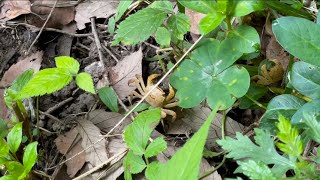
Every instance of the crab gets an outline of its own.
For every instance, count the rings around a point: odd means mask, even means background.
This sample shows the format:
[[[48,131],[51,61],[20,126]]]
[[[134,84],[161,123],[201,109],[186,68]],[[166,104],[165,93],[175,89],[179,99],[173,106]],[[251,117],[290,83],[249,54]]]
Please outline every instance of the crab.
[[[151,94],[146,97],[145,101],[152,106],[157,108],[161,108],[161,118],[165,118],[167,115],[171,115],[173,120],[177,119],[176,118],[176,113],[172,110],[167,109],[167,108],[171,108],[177,106],[177,103],[175,99],[174,100],[175,93],[172,87],[169,84],[169,93],[166,97],[164,91],[158,87],[154,89],[151,93]],[[130,85],[130,84],[134,83],[137,88],[137,91],[133,91],[129,97],[130,104],[132,100],[138,98],[142,99],[144,95],[148,93],[154,86],[153,80],[161,75],[159,74],[153,74],[148,77],[146,87],[141,75],[136,75],[136,78],[134,79],[129,80],[128,84]]]

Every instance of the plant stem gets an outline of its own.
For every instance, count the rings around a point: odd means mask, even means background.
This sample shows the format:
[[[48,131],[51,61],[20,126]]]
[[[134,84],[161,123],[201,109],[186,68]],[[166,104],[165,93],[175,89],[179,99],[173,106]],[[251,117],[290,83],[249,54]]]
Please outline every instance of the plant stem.
[[[266,110],[267,108],[263,105],[251,97],[247,95],[244,96],[247,97],[249,99],[261,108]]]
[[[32,139],[31,132],[30,123],[27,116],[23,115],[23,114],[20,109],[18,105],[17,106],[17,102],[14,102],[12,106],[15,113],[20,122],[23,122],[22,127],[23,125],[22,131],[23,129],[23,132],[27,137],[30,143],[31,141],[32,143]]]
[[[226,110],[224,110],[223,113],[223,117],[221,129],[221,133],[222,139],[225,139],[225,132],[226,118],[227,120],[226,114]]]
[[[213,173],[223,165],[226,159],[226,156],[224,156],[222,161],[218,164],[219,165],[213,168],[213,169],[206,172],[202,175],[198,178],[201,179],[202,179],[212,174]]]

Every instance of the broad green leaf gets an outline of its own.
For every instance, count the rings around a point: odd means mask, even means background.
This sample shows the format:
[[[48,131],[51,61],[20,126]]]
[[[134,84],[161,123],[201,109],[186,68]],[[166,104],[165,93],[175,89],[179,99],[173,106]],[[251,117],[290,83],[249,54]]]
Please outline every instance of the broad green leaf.
[[[115,18],[114,21],[116,22],[123,16],[125,12],[129,7],[133,1],[134,0],[123,0],[125,1],[120,1],[117,7],[116,13],[114,17]]]
[[[123,164],[124,162],[124,167],[129,170],[130,173],[135,174],[142,172],[145,169],[146,165],[144,161],[141,156],[142,155],[136,155],[130,150],[127,154],[125,158]]]
[[[277,11],[277,12],[281,12],[279,13],[289,16],[295,16],[304,18],[309,19],[313,19],[312,15],[306,11],[302,11],[294,8],[279,1],[267,0],[263,0],[264,6]]]
[[[8,129],[6,121],[0,118],[0,139],[5,137],[7,135],[8,131]]]
[[[18,177],[23,173],[24,169],[24,167],[20,162],[16,161],[10,161],[6,163],[5,164],[6,168],[8,171],[10,175]]]
[[[125,20],[121,22],[116,32],[115,40],[114,40],[113,44],[117,44],[120,42],[127,44],[133,45],[144,41],[150,37],[151,35],[155,33],[157,29],[162,23],[168,14],[162,10],[150,8],[146,8],[142,10],[141,10],[125,19]]]
[[[290,121],[280,114],[279,117],[279,123],[277,123],[278,132],[276,133],[278,138],[281,142],[277,142],[276,145],[281,151],[295,158],[301,157],[300,156],[303,151],[303,145],[301,140],[300,139],[299,133],[297,129],[291,125]]]
[[[5,175],[7,176],[0,177],[0,180],[17,180],[17,176],[9,175]]]
[[[23,157],[23,166],[24,164],[26,174],[28,174],[34,165],[36,163],[38,154],[37,153],[37,148],[38,142],[35,142],[28,144],[25,150]]]
[[[125,131],[124,136],[125,141],[130,150],[132,150],[134,154],[138,155],[142,155],[145,153],[145,149],[147,145],[148,140],[152,132],[161,119],[161,113],[160,109],[151,109],[153,110],[149,110],[139,113],[139,114],[130,125],[128,125]]]
[[[17,124],[10,130],[10,131],[7,136],[7,143],[9,147],[11,152],[14,154],[16,153],[19,148],[20,144],[21,144],[22,134],[22,122],[21,122]]]
[[[76,77],[76,83],[80,89],[84,89],[82,90],[89,92],[93,94],[95,94],[95,91],[93,81],[91,75],[85,72],[83,72],[79,74]]]
[[[170,47],[171,36],[169,31],[167,29],[163,27],[159,27],[156,32],[155,37],[156,42],[159,44],[160,44],[161,48]]]
[[[4,139],[2,138],[0,138],[0,159],[2,157],[6,157],[9,153],[9,149],[10,149],[8,145]]]
[[[302,94],[311,98],[315,99],[319,99],[320,97],[320,67],[315,66],[301,61],[299,62],[295,62],[290,73],[290,77],[291,85]]]
[[[236,3],[232,14],[236,17],[244,16],[250,14],[252,12],[262,10],[264,9],[264,5],[262,1],[260,0],[253,0],[255,1],[247,0],[233,0],[234,2],[235,3]]]
[[[115,30],[116,22],[114,17],[110,17],[108,21],[108,32],[112,35],[113,35]],[[127,2],[125,1],[120,1],[123,2]]]
[[[275,176],[267,165],[259,161],[257,162],[253,160],[249,160],[244,162],[238,161],[239,167],[236,172],[239,172],[244,174],[250,178],[252,180],[276,180],[280,179],[276,177]]]
[[[116,92],[114,91],[112,87],[104,87],[100,89],[99,88],[98,93],[99,97],[104,104],[113,112],[118,112],[119,110],[118,105],[118,101]]]
[[[320,52],[320,37],[318,36],[320,32],[320,26],[306,19],[294,17],[284,17],[277,19],[273,22],[272,29],[275,36],[277,40],[283,48],[291,54],[300,59],[304,61],[313,65],[320,66],[320,62],[318,56]]]
[[[320,121],[320,109],[319,102],[320,104],[320,99],[318,99],[313,101],[312,101],[305,104],[300,108],[298,109],[296,113],[292,116],[291,121],[292,124],[299,124],[304,123],[305,120],[304,115],[306,115],[315,116],[318,121]]]
[[[211,39],[199,47],[195,49],[191,55],[190,60],[188,59],[184,60],[171,76],[170,81],[172,86],[177,89],[176,97],[180,100],[178,105],[184,108],[189,108],[194,107],[206,98],[210,107],[215,107],[216,103],[219,101],[223,102],[221,109],[227,109],[235,102],[236,98],[242,97],[248,90],[250,82],[249,74],[245,68],[235,65],[231,65],[243,54],[240,52],[234,51],[230,49],[229,45],[224,43],[226,41],[221,42]]]
[[[250,84],[249,90],[248,91],[246,95],[250,97],[255,100],[257,100],[263,96],[268,92],[268,89],[264,86],[260,86],[256,84]],[[239,99],[240,103],[239,108],[242,109],[249,109],[253,104],[254,106],[254,102],[247,97],[245,96]]]
[[[317,24],[320,25],[320,11],[318,11],[316,21]]]
[[[216,11],[216,3],[214,1],[210,0],[196,0],[198,1],[192,0],[178,0],[179,3],[184,6],[194,11],[196,11],[204,14],[208,14],[208,13]]]
[[[202,160],[202,155],[205,143],[207,138],[210,125],[221,103],[218,103],[213,109],[207,119],[201,127],[183,147],[177,151],[175,155],[165,164],[162,166],[160,166],[158,172],[153,179],[155,180],[182,179],[197,179],[199,173],[201,158]]]
[[[241,133],[237,132],[236,136],[237,140],[230,137],[226,137],[225,139],[216,141],[220,145],[221,145],[224,150],[229,151],[227,155],[228,158],[232,158],[236,160],[240,160],[245,158],[250,159],[257,161],[261,161],[266,164],[271,164],[280,165],[290,169],[294,167],[294,162],[292,162],[288,159],[280,155],[275,149],[273,139],[268,131],[266,131],[259,129],[255,129],[256,136],[254,137],[255,143],[252,142],[248,137],[241,134]]]
[[[167,0],[163,0],[159,1],[155,1],[149,6],[148,7],[148,8],[152,8],[161,10],[167,13],[172,13],[173,9],[173,5],[172,2],[171,2]]]
[[[159,137],[157,138],[148,145],[146,149],[145,156],[146,158],[150,158],[150,157],[158,155],[160,153],[167,148],[167,144],[165,140],[164,141],[163,137]]]
[[[315,141],[319,143],[320,143],[320,123],[315,115],[311,115],[307,113],[304,113],[304,122],[307,127],[305,128],[307,132],[306,134],[312,138]],[[319,152],[320,154],[320,151],[318,151]],[[319,153],[318,155],[320,156]]]
[[[172,34],[175,37],[180,40],[183,40],[184,38],[184,34],[185,34],[189,31],[190,27],[190,20],[187,15],[180,13],[175,14],[177,15],[171,15],[167,21],[167,25],[168,29]]]
[[[60,57],[55,57],[56,67],[59,68],[66,68],[70,74],[74,76],[75,75],[77,74],[80,68],[80,65],[78,61],[71,57],[67,56],[58,56]]]
[[[156,179],[157,175],[158,174],[161,167],[161,166],[165,165],[163,164],[158,161],[155,161],[151,162],[151,163],[147,165],[147,168],[145,172],[145,176],[147,177],[147,179],[153,180],[151,179]]]
[[[132,111],[134,112],[139,112],[147,109],[151,107],[149,104],[145,103],[140,103],[142,104],[138,105],[139,106]],[[135,104],[129,107],[131,108],[128,109],[132,109],[135,105]]]
[[[224,14],[219,13],[215,12],[211,12],[200,21],[199,25],[199,29],[201,33],[202,34],[206,34],[210,32],[220,25],[223,20],[224,20],[225,16]]]
[[[273,131],[276,128],[275,123],[277,122],[279,113],[286,117],[287,118],[291,119],[291,118],[296,112],[299,109],[306,103],[305,101],[292,95],[287,94],[283,94],[275,97],[270,101],[267,107],[267,111],[266,112],[262,118],[260,126],[261,128],[266,129]]]
[[[64,68],[49,68],[40,71],[34,75],[34,76],[23,88],[17,98],[22,99],[35,96],[40,96],[45,94],[49,94],[59,90],[69,84],[72,79],[72,77],[69,72],[68,69]]]

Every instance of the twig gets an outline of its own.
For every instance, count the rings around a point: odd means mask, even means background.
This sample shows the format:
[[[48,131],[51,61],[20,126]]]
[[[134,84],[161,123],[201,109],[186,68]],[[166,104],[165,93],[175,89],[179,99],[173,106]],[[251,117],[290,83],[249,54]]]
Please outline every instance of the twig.
[[[60,102],[47,110],[45,113],[50,114],[54,111],[58,109],[74,99],[73,97],[70,97]]]
[[[46,116],[53,120],[59,122],[57,123],[63,124],[63,122],[61,120],[50,114],[45,112],[39,111],[40,113],[41,114]]]
[[[38,34],[30,46],[27,52],[27,54],[29,54],[32,48],[36,42],[39,38],[42,33],[43,30],[50,18],[57,4],[58,0],[56,0],[47,18],[45,22],[41,28]]]
[[[108,48],[103,45],[102,44],[102,48],[113,58],[116,62],[120,62],[119,61],[117,58],[116,56],[115,58],[115,56]]]
[[[92,32],[94,36],[94,40],[96,44],[97,48],[100,61],[100,63],[104,66],[102,67],[106,67],[104,65],[103,58],[104,60],[103,56],[102,51],[101,52],[102,48],[98,35],[95,22],[95,17],[91,17],[90,19],[91,23]]]

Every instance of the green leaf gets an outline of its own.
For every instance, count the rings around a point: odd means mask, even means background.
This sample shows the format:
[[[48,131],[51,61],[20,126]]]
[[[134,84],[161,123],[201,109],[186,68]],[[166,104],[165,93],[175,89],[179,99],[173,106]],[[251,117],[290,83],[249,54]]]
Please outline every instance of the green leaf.
[[[56,67],[59,68],[63,68],[67,69],[70,74],[74,76],[75,75],[77,74],[80,68],[80,65],[78,61],[71,57],[67,56],[58,56],[60,57],[55,57]]]
[[[171,36],[169,31],[167,29],[163,27],[159,27],[156,32],[155,37],[156,42],[159,44],[160,44],[161,48],[170,47]]]
[[[288,159],[278,154],[274,146],[273,139],[268,131],[266,131],[259,129],[255,129],[256,136],[254,138],[256,143],[254,143],[247,137],[238,132],[237,131],[236,136],[237,140],[230,137],[226,137],[225,139],[216,141],[220,145],[221,145],[224,150],[229,151],[227,155],[228,158],[232,158],[236,160],[240,160],[245,158],[252,159],[256,161],[261,161],[266,164],[271,164],[280,165],[285,167],[289,169],[294,167],[294,162],[292,162]]]
[[[313,65],[320,66],[320,62],[318,56],[320,52],[320,37],[318,36],[320,32],[320,26],[306,19],[294,17],[283,17],[274,21],[272,28],[274,34],[275,34],[276,38],[282,47],[291,54],[300,59],[304,61]]]
[[[177,15],[171,15],[167,21],[167,25],[168,29],[172,34],[175,37],[180,40],[183,40],[184,38],[184,34],[186,34],[189,30],[191,25],[190,24],[190,20],[187,15],[180,13],[175,14]]]
[[[0,117],[0,139],[5,137],[7,135],[8,131],[7,123],[2,119]]]
[[[307,133],[306,134],[312,138],[315,141],[319,143],[320,143],[320,123],[315,115],[311,115],[307,113],[304,113],[304,121],[307,127],[305,128]],[[320,157],[320,154],[318,154],[319,155]],[[318,152],[320,152],[319,150]]]
[[[277,123],[278,130],[277,134],[278,138],[281,142],[277,142],[276,145],[281,151],[295,158],[301,157],[300,156],[303,151],[303,145],[301,140],[300,139],[299,133],[297,129],[291,125],[290,121],[280,114],[279,117],[279,123]]]
[[[23,157],[23,166],[24,164],[26,174],[28,174],[34,165],[36,163],[38,154],[37,153],[37,148],[38,142],[33,142],[29,144],[28,144],[25,150]]]
[[[196,11],[204,14],[208,14],[208,13],[216,11],[216,3],[214,1],[210,0],[196,0],[198,1],[192,0],[178,0],[179,3],[184,6],[194,11]]]
[[[165,140],[164,141],[163,137],[159,137],[157,138],[148,145],[146,149],[145,156],[146,158],[150,158],[150,157],[158,155],[160,153],[167,148],[167,144]]]
[[[184,108],[189,108],[194,107],[206,98],[210,107],[214,107],[218,101],[223,102],[221,109],[227,109],[235,102],[236,98],[243,96],[247,92],[250,82],[249,72],[245,68],[234,65],[230,66],[243,54],[240,52],[234,51],[230,48],[229,44],[225,44],[224,40],[221,44],[218,40],[210,39],[192,52],[190,60],[184,60],[171,76],[170,81],[172,86],[177,89],[176,97],[180,100],[178,105]]]
[[[0,159],[2,157],[6,157],[9,153],[9,149],[10,149],[8,145],[4,139],[2,138],[0,138]]]
[[[113,35],[115,30],[116,22],[114,17],[110,17],[108,21],[108,32],[112,35]],[[123,2],[128,2],[126,1],[120,1]]]
[[[154,161],[152,162],[151,163],[147,165],[147,168],[145,172],[145,176],[147,177],[147,179],[153,180],[151,179],[156,179],[157,175],[159,172],[161,167],[165,165],[157,161]]]
[[[10,161],[6,163],[5,164],[6,168],[8,171],[10,175],[18,177],[23,173],[24,169],[24,167],[20,162],[16,161]]]
[[[173,11],[173,5],[170,1],[166,0],[162,0],[160,1],[155,1],[149,6],[148,7],[148,8],[152,8],[161,10],[167,13],[172,13]]]
[[[144,161],[141,156],[142,155],[136,155],[130,150],[127,154],[125,158],[123,164],[124,162],[124,167],[129,170],[130,173],[135,174],[142,172],[145,169],[146,165]]]
[[[201,33],[202,34],[206,34],[210,32],[220,25],[223,20],[224,20],[225,16],[226,15],[219,13],[215,12],[211,12],[213,13],[210,13],[201,20],[199,24],[199,29]]]
[[[292,124],[301,124],[305,122],[305,120],[304,116],[306,115],[315,116],[319,122],[320,120],[320,109],[319,102],[320,104],[320,99],[319,99],[312,101],[305,104],[300,108],[298,109],[296,113],[292,116],[291,121]]]
[[[262,1],[260,0],[251,1],[245,0],[234,0],[235,6],[233,16],[238,17],[247,15],[251,13],[252,12],[262,10],[264,9],[264,5]]]
[[[114,91],[112,87],[104,87],[100,89],[99,88],[98,93],[99,97],[104,104],[113,112],[117,112],[119,111],[118,106],[118,101],[116,92]]]
[[[249,160],[245,162],[238,161],[239,167],[236,172],[240,172],[246,175],[247,176],[252,180],[276,180],[280,178],[276,178],[272,172],[267,165],[259,161],[257,162],[253,160]]]
[[[139,106],[132,111],[134,112],[139,112],[147,109],[151,107],[149,104],[145,103],[142,103],[138,105]],[[129,107],[131,108],[128,109],[132,109],[135,105],[135,104]]]
[[[85,91],[89,92],[93,94],[95,94],[95,91],[93,81],[91,75],[85,72],[83,72],[79,74],[76,77],[76,84],[77,84],[79,88],[83,89]]]
[[[320,11],[318,11],[317,15],[316,22],[319,26],[320,23]]]
[[[17,180],[17,176],[9,175],[5,175],[7,176],[0,177],[0,180]]]
[[[302,94],[306,96],[310,97],[314,99],[319,99],[320,97],[320,67],[315,66],[301,61],[299,62],[295,62],[290,73],[290,79],[292,86]]]
[[[249,90],[248,91],[246,95],[254,99],[255,100],[257,100],[263,96],[268,92],[268,90],[265,86],[261,86],[254,84],[250,84]],[[239,108],[242,109],[249,109],[253,104],[254,106],[254,102],[247,97],[245,96],[239,99],[240,103]]]
[[[21,122],[17,124],[10,130],[10,131],[7,136],[7,143],[9,147],[11,152],[14,154],[16,153],[19,148],[20,144],[21,144],[22,134],[22,122]]]
[[[210,125],[221,103],[217,103],[217,106],[215,106],[205,122],[201,127],[183,147],[177,151],[175,155],[164,165],[159,167],[159,170],[154,179],[156,180],[179,179],[197,179],[199,174],[200,164],[202,158],[202,154],[207,137]]]
[[[160,109],[151,109],[153,110],[148,110],[140,113],[134,120],[130,125],[128,125],[125,131],[124,136],[125,141],[130,150],[132,150],[134,154],[139,155],[141,155],[145,153],[145,149],[147,145],[148,140],[153,130],[159,122],[161,118],[161,113]]]
[[[115,40],[114,40],[113,44],[117,44],[117,43],[121,42],[128,45],[133,45],[144,41],[150,37],[151,35],[155,33],[157,29],[162,23],[168,14],[162,10],[150,8],[146,8],[142,10],[141,10],[125,19],[125,20],[121,22],[116,32]]]
[[[40,96],[45,94],[49,94],[53,92],[57,91],[69,84],[72,79],[72,77],[69,72],[66,68],[49,68],[40,71],[37,73],[35,75],[23,88],[17,98],[22,99],[35,96]]]
[[[129,7],[133,1],[134,0],[123,0],[125,1],[120,1],[117,7],[116,13],[114,17],[114,22],[116,22],[123,16],[125,12]],[[110,22],[110,19],[109,20]]]

